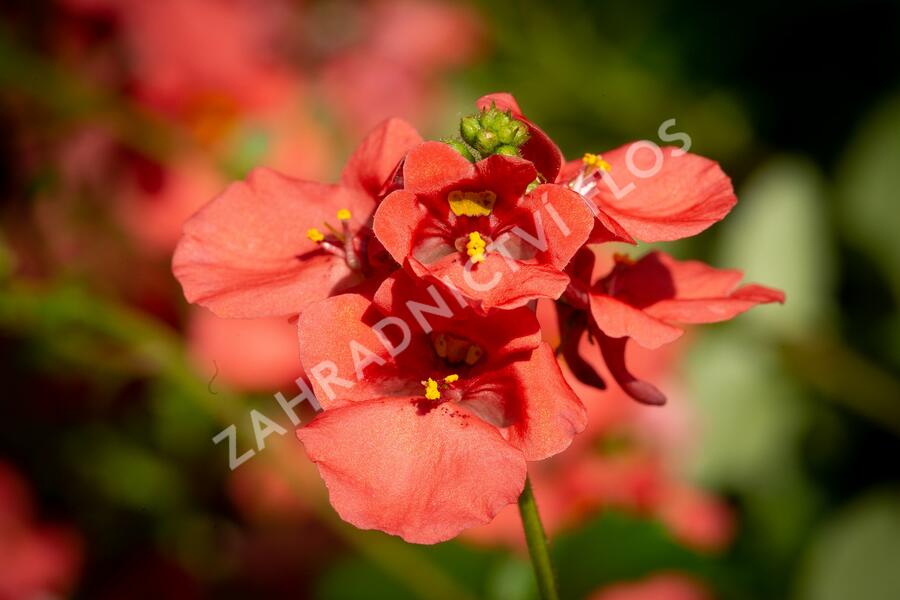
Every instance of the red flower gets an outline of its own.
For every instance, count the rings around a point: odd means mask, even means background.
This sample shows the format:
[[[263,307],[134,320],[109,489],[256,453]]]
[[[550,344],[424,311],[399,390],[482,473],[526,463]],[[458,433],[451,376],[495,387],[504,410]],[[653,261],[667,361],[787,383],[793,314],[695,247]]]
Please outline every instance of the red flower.
[[[385,281],[371,301],[358,294],[345,294],[308,306],[299,319],[301,358],[325,411],[297,433],[329,488],[331,503],[344,519],[363,529],[379,529],[417,543],[433,543],[452,538],[465,528],[490,521],[505,505],[515,502],[523,487],[527,460],[539,460],[562,451],[585,426],[585,408],[562,378],[551,349],[540,340],[540,328],[533,312],[523,308],[480,315],[462,306],[452,294],[429,285],[428,291],[400,271]]]
[[[188,301],[204,305],[220,317],[243,318],[295,315],[307,304],[358,284],[379,268],[371,255],[369,219],[399,163],[408,150],[422,140],[414,129],[404,121],[392,119],[379,126],[362,142],[348,162],[338,185],[323,184],[297,180],[267,169],[257,169],[243,182],[235,183],[187,221],[173,260],[173,272],[180,282]],[[340,230],[327,225],[340,220]],[[331,231],[325,234],[318,228],[324,225]]]
[[[22,600],[46,597],[68,597],[77,581],[83,557],[82,540],[72,528],[39,522],[34,513],[35,506],[29,489],[16,471],[5,462],[0,462],[0,565],[0,598],[7,600]]]
[[[586,154],[584,159],[567,163],[559,174],[558,181],[568,185],[617,222],[633,238],[648,242],[675,240],[695,235],[724,218],[737,202],[730,179],[714,161],[673,147],[660,148],[651,142],[632,142],[600,155]],[[609,241],[606,229],[598,224],[588,242],[595,243]]]
[[[629,337],[645,348],[656,348],[679,337],[684,331],[674,323],[710,323],[728,320],[760,303],[784,302],[784,292],[754,284],[738,287],[743,275],[739,270],[716,269],[697,261],[678,261],[662,252],[651,252],[636,262],[617,256],[616,264],[608,274],[592,285],[590,281],[594,255],[585,249],[569,268],[573,282],[565,297],[575,306],[589,311],[590,318],[587,326],[597,339],[610,373],[628,394],[639,401],[650,404],[664,404],[665,396],[654,386],[633,376],[625,365],[625,346]],[[578,339],[583,330],[570,332]]]
[[[549,184],[538,185],[525,193],[538,176],[533,163],[518,157],[494,155],[473,164],[446,143],[426,142],[410,151],[403,166],[403,189],[393,192],[380,204],[374,219],[375,234],[394,259],[418,276],[438,280],[456,288],[481,310],[519,307],[538,297],[557,298],[566,288],[568,278],[562,270],[585,241],[592,227],[592,216],[582,198],[564,186]]]
[[[612,585],[596,591],[587,600],[710,600],[712,596],[701,584],[686,576],[676,573],[664,573],[654,574],[640,580]]]

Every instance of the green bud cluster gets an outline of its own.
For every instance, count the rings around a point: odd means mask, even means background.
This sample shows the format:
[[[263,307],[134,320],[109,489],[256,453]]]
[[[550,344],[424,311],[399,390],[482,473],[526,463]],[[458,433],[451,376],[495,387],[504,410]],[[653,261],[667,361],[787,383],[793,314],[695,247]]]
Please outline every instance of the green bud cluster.
[[[479,113],[461,118],[460,124],[460,133],[461,139],[446,141],[470,162],[495,154],[511,156],[520,156],[519,149],[529,138],[527,126],[513,117],[510,111],[503,112],[492,105],[491,109],[484,109]]]

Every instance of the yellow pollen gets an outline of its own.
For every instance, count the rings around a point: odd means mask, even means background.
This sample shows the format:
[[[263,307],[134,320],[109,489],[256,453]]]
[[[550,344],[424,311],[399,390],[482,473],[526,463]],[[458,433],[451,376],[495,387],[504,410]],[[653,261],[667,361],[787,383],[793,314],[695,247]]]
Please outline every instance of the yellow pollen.
[[[459,380],[459,375],[457,374],[452,374],[450,375],[449,375],[444,378],[444,382],[448,384],[451,384]]]
[[[349,221],[351,218],[351,212],[347,209],[340,209],[337,213],[338,220],[343,221]]]
[[[603,159],[601,155],[589,153],[585,153],[582,160],[585,165],[589,167],[594,167],[600,170],[609,172],[611,169],[611,165]]]
[[[435,400],[440,399],[441,395],[438,389],[438,383],[432,378],[428,378],[427,381],[422,381],[421,383],[425,388],[425,395],[426,399],[431,400]]]
[[[447,198],[452,212],[457,216],[464,216],[473,217],[490,215],[496,200],[496,194],[490,191],[476,192],[465,192],[456,190],[450,193]]]
[[[312,228],[307,230],[307,236],[310,241],[317,243],[324,241],[324,236],[321,231],[316,228]]]
[[[472,263],[479,263],[485,261],[485,250],[486,244],[479,232],[475,231],[468,234],[469,240],[466,246],[467,254],[471,259]]]
[[[620,264],[633,265],[635,262],[633,258],[626,254],[620,253],[614,253],[613,258],[615,263]]]

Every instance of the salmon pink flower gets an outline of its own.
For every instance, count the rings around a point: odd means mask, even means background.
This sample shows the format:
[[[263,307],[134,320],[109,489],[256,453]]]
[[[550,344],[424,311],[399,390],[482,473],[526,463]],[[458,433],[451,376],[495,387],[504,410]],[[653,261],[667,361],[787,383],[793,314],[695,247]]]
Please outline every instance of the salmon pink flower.
[[[370,246],[371,230],[368,224],[373,211],[407,151],[422,140],[413,128],[404,121],[392,119],[379,126],[362,142],[348,162],[339,184],[333,185],[297,180],[267,169],[257,169],[243,182],[235,183],[187,221],[173,260],[173,272],[182,285],[186,298],[208,308],[220,317],[243,318],[295,315],[309,302],[357,285],[381,270],[376,255]]]
[[[480,315],[458,301],[451,293],[430,285],[427,290],[400,271],[384,282],[371,301],[358,294],[343,294],[308,306],[299,318],[301,359],[325,411],[296,433],[328,486],[331,503],[344,519],[363,529],[379,529],[417,543],[433,543],[452,538],[465,528],[488,522],[505,506],[516,501],[524,486],[527,460],[541,460],[564,450],[585,426],[585,409],[564,380],[549,346],[541,342],[539,325],[532,311],[523,308]]]
[[[47,524],[36,520],[32,496],[26,484],[15,470],[5,462],[0,462],[0,555],[3,559],[0,563],[0,598],[11,600],[22,600],[45,597],[68,597],[77,581],[83,557],[82,539],[69,527]]]
[[[712,597],[708,590],[699,583],[688,577],[674,572],[655,574],[638,581],[615,584],[592,593],[588,600],[710,600]]]
[[[634,239],[651,242],[676,240],[698,234],[727,215],[737,201],[730,179],[714,161],[673,147],[661,148],[650,142],[633,142],[599,155],[587,153],[583,159],[566,163],[558,177],[558,182],[566,184],[583,195],[595,211],[601,211],[616,221]],[[609,241],[606,230],[599,222],[588,242],[595,243]]]
[[[587,278],[592,271],[593,255],[586,249],[570,267],[573,282],[565,297],[573,306],[588,311],[587,328],[597,339],[610,374],[628,394],[637,400],[649,404],[663,404],[666,398],[656,387],[633,376],[625,366],[625,347],[628,339],[632,339],[642,346],[653,349],[678,338],[684,331],[675,324],[711,323],[728,320],[756,305],[775,302],[784,303],[785,296],[781,291],[755,284],[738,287],[743,276],[740,271],[731,269],[716,269],[698,261],[678,261],[663,252],[651,252],[636,262],[619,255],[611,271],[592,285]],[[578,338],[584,329],[572,333]]]
[[[533,163],[522,158],[495,154],[473,164],[450,145],[437,142],[426,142],[410,151],[403,166],[403,189],[392,192],[380,205],[374,219],[375,234],[394,259],[417,276],[441,281],[459,290],[474,306],[483,310],[519,307],[538,297],[557,298],[566,289],[568,278],[563,269],[585,241],[593,225],[593,217],[581,197],[565,186],[550,184],[532,185],[538,175]]]

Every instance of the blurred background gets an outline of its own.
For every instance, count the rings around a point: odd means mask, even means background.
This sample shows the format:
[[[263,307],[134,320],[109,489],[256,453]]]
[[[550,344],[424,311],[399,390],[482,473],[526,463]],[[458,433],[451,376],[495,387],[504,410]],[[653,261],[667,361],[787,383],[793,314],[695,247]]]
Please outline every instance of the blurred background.
[[[746,271],[748,279],[786,290],[787,305],[762,307],[729,323],[701,328],[662,352],[634,356],[636,372],[659,383],[672,400],[664,409],[635,405],[614,389],[602,394],[577,386],[590,410],[591,427],[565,455],[532,467],[535,491],[549,530],[563,597],[608,600],[900,598],[900,68],[900,4],[865,0],[723,2],[646,0],[624,3],[565,0],[519,2],[219,0],[35,0],[0,7],[0,359],[0,600],[64,598],[448,598],[529,599],[537,597],[513,506],[491,525],[435,547],[412,547],[380,533],[355,531],[334,516],[319,480],[292,434],[271,436],[250,461],[230,472],[227,448],[210,440],[235,423],[239,454],[256,449],[248,412],[254,407],[291,431],[272,394],[295,395],[298,369],[293,325],[279,321],[224,321],[185,303],[168,265],[184,219],[249,168],[264,164],[298,177],[333,180],[361,135],[386,115],[404,116],[431,137],[447,136],[482,93],[510,91],[570,157],[656,135],[668,118],[692,138],[692,151],[718,160],[733,179],[741,202],[727,219],[693,240],[664,245],[668,252]]]

